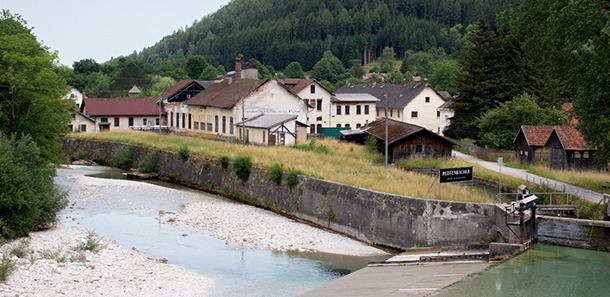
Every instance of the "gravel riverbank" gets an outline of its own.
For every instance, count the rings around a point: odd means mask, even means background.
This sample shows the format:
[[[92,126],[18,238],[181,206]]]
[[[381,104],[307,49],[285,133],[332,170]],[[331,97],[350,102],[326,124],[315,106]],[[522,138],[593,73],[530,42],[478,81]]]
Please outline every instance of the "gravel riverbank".
[[[0,248],[0,257],[8,257],[15,265],[15,269],[5,283],[0,283],[0,296],[157,296],[161,297],[172,296],[204,296],[214,282],[210,279],[176,265],[166,264],[161,261],[148,258],[138,251],[124,249],[117,244],[91,235],[77,228],[59,226],[51,230],[32,233],[29,238],[19,240],[6,244]]]

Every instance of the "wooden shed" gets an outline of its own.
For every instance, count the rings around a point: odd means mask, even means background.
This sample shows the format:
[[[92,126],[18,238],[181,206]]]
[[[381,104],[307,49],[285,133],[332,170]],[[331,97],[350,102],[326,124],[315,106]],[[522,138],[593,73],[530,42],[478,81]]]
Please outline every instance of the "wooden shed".
[[[388,122],[388,158],[389,162],[393,162],[414,157],[450,157],[453,144],[450,140],[446,138],[419,126],[407,123],[389,119]],[[361,132],[351,131],[348,133],[342,133],[342,139],[353,142],[360,143],[364,143],[366,136],[370,135],[377,139],[378,149],[379,153],[384,154],[385,132],[385,118],[381,118],[369,124],[361,129]]]
[[[554,169],[566,169],[587,170],[596,168],[594,160],[595,149],[588,146],[588,145],[579,131],[575,128],[571,126],[559,126],[554,128],[546,144],[546,145],[550,150],[550,167]]]
[[[519,130],[514,142],[517,156],[521,163],[533,164],[537,160],[536,151],[544,149],[550,135],[553,130],[553,126],[521,126],[520,130]]]

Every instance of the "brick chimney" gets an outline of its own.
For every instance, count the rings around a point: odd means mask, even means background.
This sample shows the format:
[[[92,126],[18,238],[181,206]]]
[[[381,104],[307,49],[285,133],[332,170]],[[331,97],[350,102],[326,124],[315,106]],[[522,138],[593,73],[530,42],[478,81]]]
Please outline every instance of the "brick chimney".
[[[236,58],[235,73],[235,80],[237,80],[241,79],[241,61],[240,57],[238,57]]]

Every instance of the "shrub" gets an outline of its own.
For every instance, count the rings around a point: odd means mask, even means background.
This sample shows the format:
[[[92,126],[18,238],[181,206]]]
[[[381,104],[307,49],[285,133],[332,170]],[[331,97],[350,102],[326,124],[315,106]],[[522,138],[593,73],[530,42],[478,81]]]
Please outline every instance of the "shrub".
[[[317,153],[326,154],[330,154],[332,153],[332,149],[328,146],[323,144],[317,144],[317,142],[315,139],[305,144],[296,144],[292,146],[293,148],[305,151],[312,151]]]
[[[179,150],[178,153],[181,159],[186,160],[189,158],[190,154],[190,152],[187,146],[186,145],[182,145]]]
[[[280,164],[273,164],[271,168],[269,179],[273,182],[279,185],[280,185],[282,180],[283,174],[283,166]]]
[[[103,246],[97,236],[94,232],[88,232],[87,236],[85,241],[80,243],[79,244],[75,249],[75,250],[80,251],[90,251],[96,253],[100,251],[103,247]]]
[[[35,142],[28,136],[18,138],[14,135],[9,137],[0,132],[0,182],[0,238],[8,239],[23,236],[48,224],[55,222],[57,212],[66,205],[65,194],[59,191],[53,181],[55,169],[48,165],[48,161],[42,158]]]
[[[4,255],[0,261],[0,282],[5,282],[13,271],[15,270],[16,266],[14,262],[5,255]]]
[[[298,177],[300,173],[298,170],[291,169],[288,173],[286,180],[288,185],[292,188],[293,187],[298,184]]]
[[[145,173],[156,172],[158,171],[158,163],[159,151],[155,150],[148,152],[138,163],[138,171],[141,172]]]
[[[19,258],[25,258],[31,254],[31,251],[29,247],[29,241],[25,239],[18,241],[18,244],[13,247],[9,252],[10,256],[15,256]]]
[[[76,151],[73,156],[75,160],[88,160],[90,159],[90,155],[89,152],[83,149],[80,149]]]
[[[226,168],[225,169],[229,167],[229,164],[230,160],[228,156],[220,156],[219,158],[220,166],[221,164],[222,168]]]
[[[126,146],[122,146],[112,157],[110,162],[112,166],[117,167],[124,170],[128,170],[131,168],[132,162],[132,156],[130,147]]]
[[[371,153],[375,153],[379,152],[376,150],[378,149],[377,144],[377,138],[373,136],[370,135],[366,137],[365,142],[365,146],[368,152],[369,151]]]
[[[238,157],[234,159],[233,164],[233,169],[238,178],[245,182],[246,181],[248,180],[252,163],[252,160],[250,156],[241,156],[243,157]]]

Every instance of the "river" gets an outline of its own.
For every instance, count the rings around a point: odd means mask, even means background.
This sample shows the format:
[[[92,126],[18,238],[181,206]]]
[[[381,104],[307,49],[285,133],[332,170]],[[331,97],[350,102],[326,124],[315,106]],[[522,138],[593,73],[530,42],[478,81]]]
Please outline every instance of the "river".
[[[136,249],[155,259],[167,258],[170,263],[179,265],[213,279],[214,285],[208,296],[296,296],[363,267],[370,261],[378,261],[390,257],[386,255],[354,256],[312,252],[277,251],[228,243],[215,237],[209,232],[184,225],[161,224],[159,211],[170,212],[179,212],[184,205],[202,199],[218,199],[228,202],[225,198],[159,181],[152,182],[126,181],[118,170],[104,167],[71,166],[57,170],[56,183],[64,190],[68,192],[70,205],[60,213],[61,224],[68,226],[75,226],[85,230],[94,231],[106,239],[116,241],[127,249]],[[172,189],[171,196],[163,189]]]

